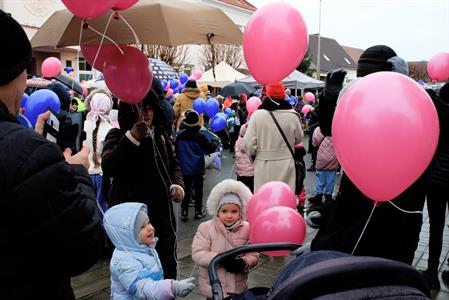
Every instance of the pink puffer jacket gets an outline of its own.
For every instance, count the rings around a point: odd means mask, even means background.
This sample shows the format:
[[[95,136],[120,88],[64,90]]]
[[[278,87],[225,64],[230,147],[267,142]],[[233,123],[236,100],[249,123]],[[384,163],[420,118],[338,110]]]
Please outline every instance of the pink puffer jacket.
[[[213,219],[205,222],[199,225],[198,229],[192,244],[192,260],[199,265],[199,288],[202,295],[206,297],[212,297],[212,293],[208,275],[208,267],[212,259],[219,253],[247,244],[249,237],[249,225],[245,220],[231,232],[227,231],[222,222],[216,217]],[[247,290],[248,286],[247,280],[249,272],[235,273],[226,272],[224,268],[219,267],[217,271],[225,297],[231,292],[236,293],[241,293]],[[258,261],[258,253],[247,253],[242,257],[246,262],[249,269],[257,265]]]
[[[314,131],[312,139],[312,143],[314,147],[318,147],[316,166],[316,170],[321,171],[337,171],[339,168],[339,163],[337,159],[333,144],[332,137],[326,136],[323,135],[319,126]]]
[[[254,165],[250,160],[247,154],[246,155],[245,145],[245,141],[243,137],[239,136],[238,140],[236,141],[235,148],[235,157],[236,171],[237,175],[242,176],[247,176],[249,177],[254,176]]]

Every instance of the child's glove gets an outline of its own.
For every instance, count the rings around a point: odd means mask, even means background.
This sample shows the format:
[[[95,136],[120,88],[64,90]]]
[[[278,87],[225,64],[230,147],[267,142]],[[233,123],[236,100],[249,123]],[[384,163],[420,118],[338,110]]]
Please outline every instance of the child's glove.
[[[228,272],[235,273],[240,272],[244,272],[244,271],[246,267],[246,263],[244,259],[240,258],[232,258],[228,259],[225,259],[221,264]]]
[[[196,279],[193,277],[192,277],[182,280],[173,280],[172,283],[172,291],[175,296],[185,297],[186,296],[195,288],[195,284],[192,282]]]

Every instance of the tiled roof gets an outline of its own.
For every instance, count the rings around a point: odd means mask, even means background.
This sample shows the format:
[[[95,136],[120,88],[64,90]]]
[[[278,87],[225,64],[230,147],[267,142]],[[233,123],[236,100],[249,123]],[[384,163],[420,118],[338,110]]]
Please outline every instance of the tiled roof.
[[[327,72],[337,68],[342,67],[346,69],[356,69],[356,63],[351,57],[335,39],[328,38],[320,36],[320,72]],[[309,35],[309,52],[312,58],[312,61],[315,66],[317,65],[317,59],[316,59],[318,40],[318,34]]]
[[[247,1],[243,0],[218,0],[221,2],[234,6],[248,10],[252,11],[256,11],[257,8],[253,5]]]
[[[342,46],[344,49],[353,60],[357,63],[360,57],[364,50],[359,48],[355,48],[347,46]]]

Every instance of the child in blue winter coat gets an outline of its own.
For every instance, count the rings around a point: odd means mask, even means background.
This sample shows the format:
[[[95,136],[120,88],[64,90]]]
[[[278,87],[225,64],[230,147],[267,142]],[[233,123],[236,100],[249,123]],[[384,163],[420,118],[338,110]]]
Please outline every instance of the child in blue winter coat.
[[[210,141],[200,132],[199,115],[195,110],[187,110],[185,113],[185,118],[182,122],[181,129],[177,134],[176,139],[176,152],[182,172],[185,189],[185,196],[181,205],[181,221],[185,222],[188,221],[188,212],[190,199],[194,198],[195,204],[195,219],[201,219],[206,215],[203,209],[203,175],[205,172],[205,164],[204,155],[212,153],[216,151],[219,144],[215,141]],[[192,198],[192,189],[195,192]]]
[[[113,253],[110,264],[111,280],[111,299],[173,299],[177,296],[184,297],[189,294],[195,286],[193,283],[194,277],[178,281],[179,280],[164,279],[163,272],[160,260],[155,248],[157,240],[155,233],[147,214],[147,209],[146,205],[141,203],[127,202],[114,206],[107,211],[104,216],[104,227],[109,237],[116,247]]]

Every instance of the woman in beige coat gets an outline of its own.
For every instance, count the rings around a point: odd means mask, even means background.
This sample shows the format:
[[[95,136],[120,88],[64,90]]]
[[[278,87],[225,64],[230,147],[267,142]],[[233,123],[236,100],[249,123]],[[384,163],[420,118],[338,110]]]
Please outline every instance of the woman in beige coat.
[[[265,183],[272,181],[281,181],[287,183],[295,192],[295,166],[293,157],[277,127],[269,113],[271,111],[278,122],[293,150],[294,145],[302,142],[303,133],[299,114],[293,110],[290,104],[285,100],[285,89],[281,83],[266,86],[266,91],[267,95],[259,109],[253,113],[249,121],[245,139],[246,150],[249,157],[254,163],[254,189],[256,189]]]
[[[247,206],[252,194],[250,190],[241,182],[231,179],[227,179],[216,185],[212,190],[207,201],[207,205],[208,213],[214,217],[213,219],[200,224],[192,244],[192,258],[195,263],[199,265],[199,286],[201,294],[206,297],[212,297],[212,293],[208,275],[208,267],[212,259],[219,253],[247,244],[249,239],[249,224],[245,221]],[[241,293],[247,290],[248,286],[247,282],[249,269],[257,265],[258,261],[258,253],[246,253],[246,254],[221,262],[220,266],[217,271],[225,297],[230,293]]]
[[[176,129],[178,131],[183,119],[181,115],[188,110],[193,108],[193,102],[198,98],[202,98],[204,97],[198,88],[195,80],[189,80],[186,82],[186,86],[181,94],[177,96],[176,101],[173,107],[174,108],[176,124]],[[199,124],[200,128],[204,126],[203,116],[200,114]]]

